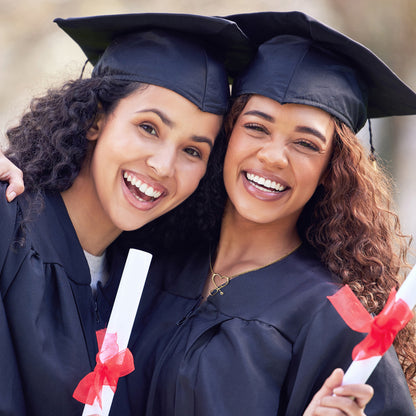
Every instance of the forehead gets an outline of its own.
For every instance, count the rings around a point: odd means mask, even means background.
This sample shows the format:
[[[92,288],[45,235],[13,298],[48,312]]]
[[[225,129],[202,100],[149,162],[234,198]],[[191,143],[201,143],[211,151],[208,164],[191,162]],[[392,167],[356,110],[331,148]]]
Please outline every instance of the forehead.
[[[270,98],[259,95],[253,95],[249,100],[242,112],[242,115],[251,114],[261,116],[262,113],[270,119],[270,121],[281,124],[282,120],[304,125],[309,125],[312,127],[323,129],[332,135],[334,131],[334,121],[332,116],[322,109],[308,105],[298,104],[282,104]]]
[[[201,110],[193,103],[181,95],[169,89],[162,87],[149,84],[143,88],[139,88],[125,98],[121,99],[115,111],[114,115],[123,115],[129,117],[132,115],[148,114],[152,114],[156,116],[166,125],[172,129],[184,129],[191,131],[196,135],[200,134],[203,135],[216,136],[220,127],[222,120],[222,116]]]

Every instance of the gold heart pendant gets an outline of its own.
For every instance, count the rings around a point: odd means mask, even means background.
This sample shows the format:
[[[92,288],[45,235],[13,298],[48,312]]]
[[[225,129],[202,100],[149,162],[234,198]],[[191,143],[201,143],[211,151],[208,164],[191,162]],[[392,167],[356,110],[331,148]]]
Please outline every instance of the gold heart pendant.
[[[220,290],[229,284],[230,278],[226,276],[222,276],[221,274],[216,273],[212,273],[211,279],[215,287],[216,288],[211,291],[211,296],[213,296],[218,293],[220,293],[220,296],[224,294],[222,290]],[[216,278],[217,278],[218,282],[217,284]]]

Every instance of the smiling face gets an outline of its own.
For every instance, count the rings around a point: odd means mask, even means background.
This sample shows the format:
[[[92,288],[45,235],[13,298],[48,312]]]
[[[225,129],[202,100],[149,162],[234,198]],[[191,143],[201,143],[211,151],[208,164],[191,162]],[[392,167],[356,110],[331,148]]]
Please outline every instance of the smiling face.
[[[224,182],[229,198],[230,212],[248,221],[260,224],[280,223],[284,220],[288,227],[294,227],[303,208],[315,191],[327,167],[331,155],[334,130],[334,123],[330,115],[324,111],[310,106],[294,104],[282,105],[271,99],[256,95],[251,97],[238,118],[231,134],[224,165]]]
[[[94,208],[94,218],[100,218],[100,223],[121,230],[131,230],[136,229],[176,207],[194,191],[205,172],[210,153],[223,117],[201,111],[192,103],[176,93],[161,87],[150,85],[143,89],[140,89],[120,101],[111,113],[100,118],[87,134],[88,139],[96,142],[88,170],[88,177],[93,190],[88,198],[89,206]]]

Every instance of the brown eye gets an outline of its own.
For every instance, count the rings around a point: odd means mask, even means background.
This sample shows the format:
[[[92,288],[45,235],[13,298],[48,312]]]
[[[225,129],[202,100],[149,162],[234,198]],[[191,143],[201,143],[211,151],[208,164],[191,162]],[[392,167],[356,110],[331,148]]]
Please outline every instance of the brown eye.
[[[201,154],[197,149],[193,148],[186,148],[184,151],[191,156],[197,158],[202,159],[202,155]]]
[[[313,143],[309,141],[305,140],[298,140],[297,143],[298,144],[303,147],[307,149],[309,149],[315,151],[319,151],[319,147],[317,146]]]
[[[141,125],[140,123],[140,128],[150,135],[157,136],[157,132],[155,128],[151,125],[146,123],[142,123]]]

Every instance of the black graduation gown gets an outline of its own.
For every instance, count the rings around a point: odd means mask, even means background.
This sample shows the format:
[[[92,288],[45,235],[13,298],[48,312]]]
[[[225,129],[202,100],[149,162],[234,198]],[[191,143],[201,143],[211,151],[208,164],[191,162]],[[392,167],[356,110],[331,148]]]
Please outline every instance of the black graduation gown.
[[[89,268],[60,194],[45,196],[45,208],[28,225],[23,246],[12,245],[13,241],[20,240],[19,225],[22,211],[26,209],[27,201],[22,197],[9,204],[4,197],[5,185],[0,183],[0,223],[1,227],[0,254],[0,414],[22,416],[26,414],[39,416],[50,415],[70,416],[81,415],[84,405],[72,398],[73,391],[80,380],[94,368],[97,349],[95,330],[105,327],[111,308],[111,302],[99,291],[96,303],[92,297]],[[110,300],[114,298],[117,285],[107,289]]]
[[[296,253],[286,260],[282,270],[288,278],[275,288],[279,279],[271,279],[279,270],[266,268],[263,278],[235,279],[228,288],[222,300],[218,295],[199,308],[200,295],[208,268],[208,250],[195,251],[155,258],[147,280],[129,344],[135,359],[136,370],[119,381],[110,415],[220,415],[269,414],[269,407],[290,406],[284,414],[297,415],[296,406],[303,407],[333,368],[350,361],[341,354],[346,338],[337,344],[337,332],[329,334],[333,324],[344,338],[346,330],[352,347],[362,337],[348,331],[331,309],[327,315],[317,313],[310,330],[307,325],[311,311],[307,309],[312,293],[325,294],[320,289],[331,287],[330,279],[315,260],[310,263]],[[125,261],[125,253],[116,247],[111,251],[111,279],[104,288],[99,284],[95,302],[91,293],[88,266],[60,195],[46,195],[44,209],[25,235],[25,246],[14,249],[9,245],[19,237],[18,226],[20,211],[26,207],[23,198],[8,205],[4,197],[5,186],[0,184],[0,221],[2,236],[0,244],[0,408],[0,415],[81,415],[83,406],[72,398],[72,392],[81,378],[94,368],[97,349],[95,331],[106,326]],[[395,356],[391,351],[382,362],[374,377],[377,385],[373,409],[387,408],[390,413],[374,410],[366,414],[413,414],[406,386]],[[320,290],[311,290],[316,286],[303,282],[297,297],[286,298],[297,288],[296,269],[303,271],[305,265],[311,266],[311,271],[303,275],[305,279],[314,275]],[[328,339],[335,357],[324,367],[307,359],[327,356],[328,352],[320,350],[319,339]],[[245,402],[259,403],[266,398],[263,407],[254,409]],[[293,358],[289,360],[286,349],[293,341]],[[209,353],[212,337],[214,350],[203,358],[205,342]],[[298,321],[297,312],[306,310],[308,316]],[[203,360],[196,362],[187,360],[199,354]],[[380,374],[388,370],[388,385]],[[183,359],[182,348],[193,353]],[[302,329],[296,339],[296,321]],[[268,285],[257,285],[264,279]],[[297,394],[302,402],[297,406]]]
[[[351,362],[351,350],[365,336],[349,329],[326,298],[341,287],[313,255],[310,248],[304,244],[294,253],[282,260],[259,270],[244,274],[234,279],[223,289],[224,295],[216,294],[200,306],[200,296],[209,267],[209,256],[206,250],[162,256],[153,260],[146,288],[153,300],[146,308],[140,308],[140,319],[136,322],[130,343],[135,359],[136,371],[125,378],[130,394],[130,405],[136,415],[156,416],[273,415],[300,416],[318,389],[335,368],[340,367],[346,370]],[[404,376],[392,347],[381,361],[368,382],[376,389],[374,397],[366,409],[366,415],[416,415]]]

